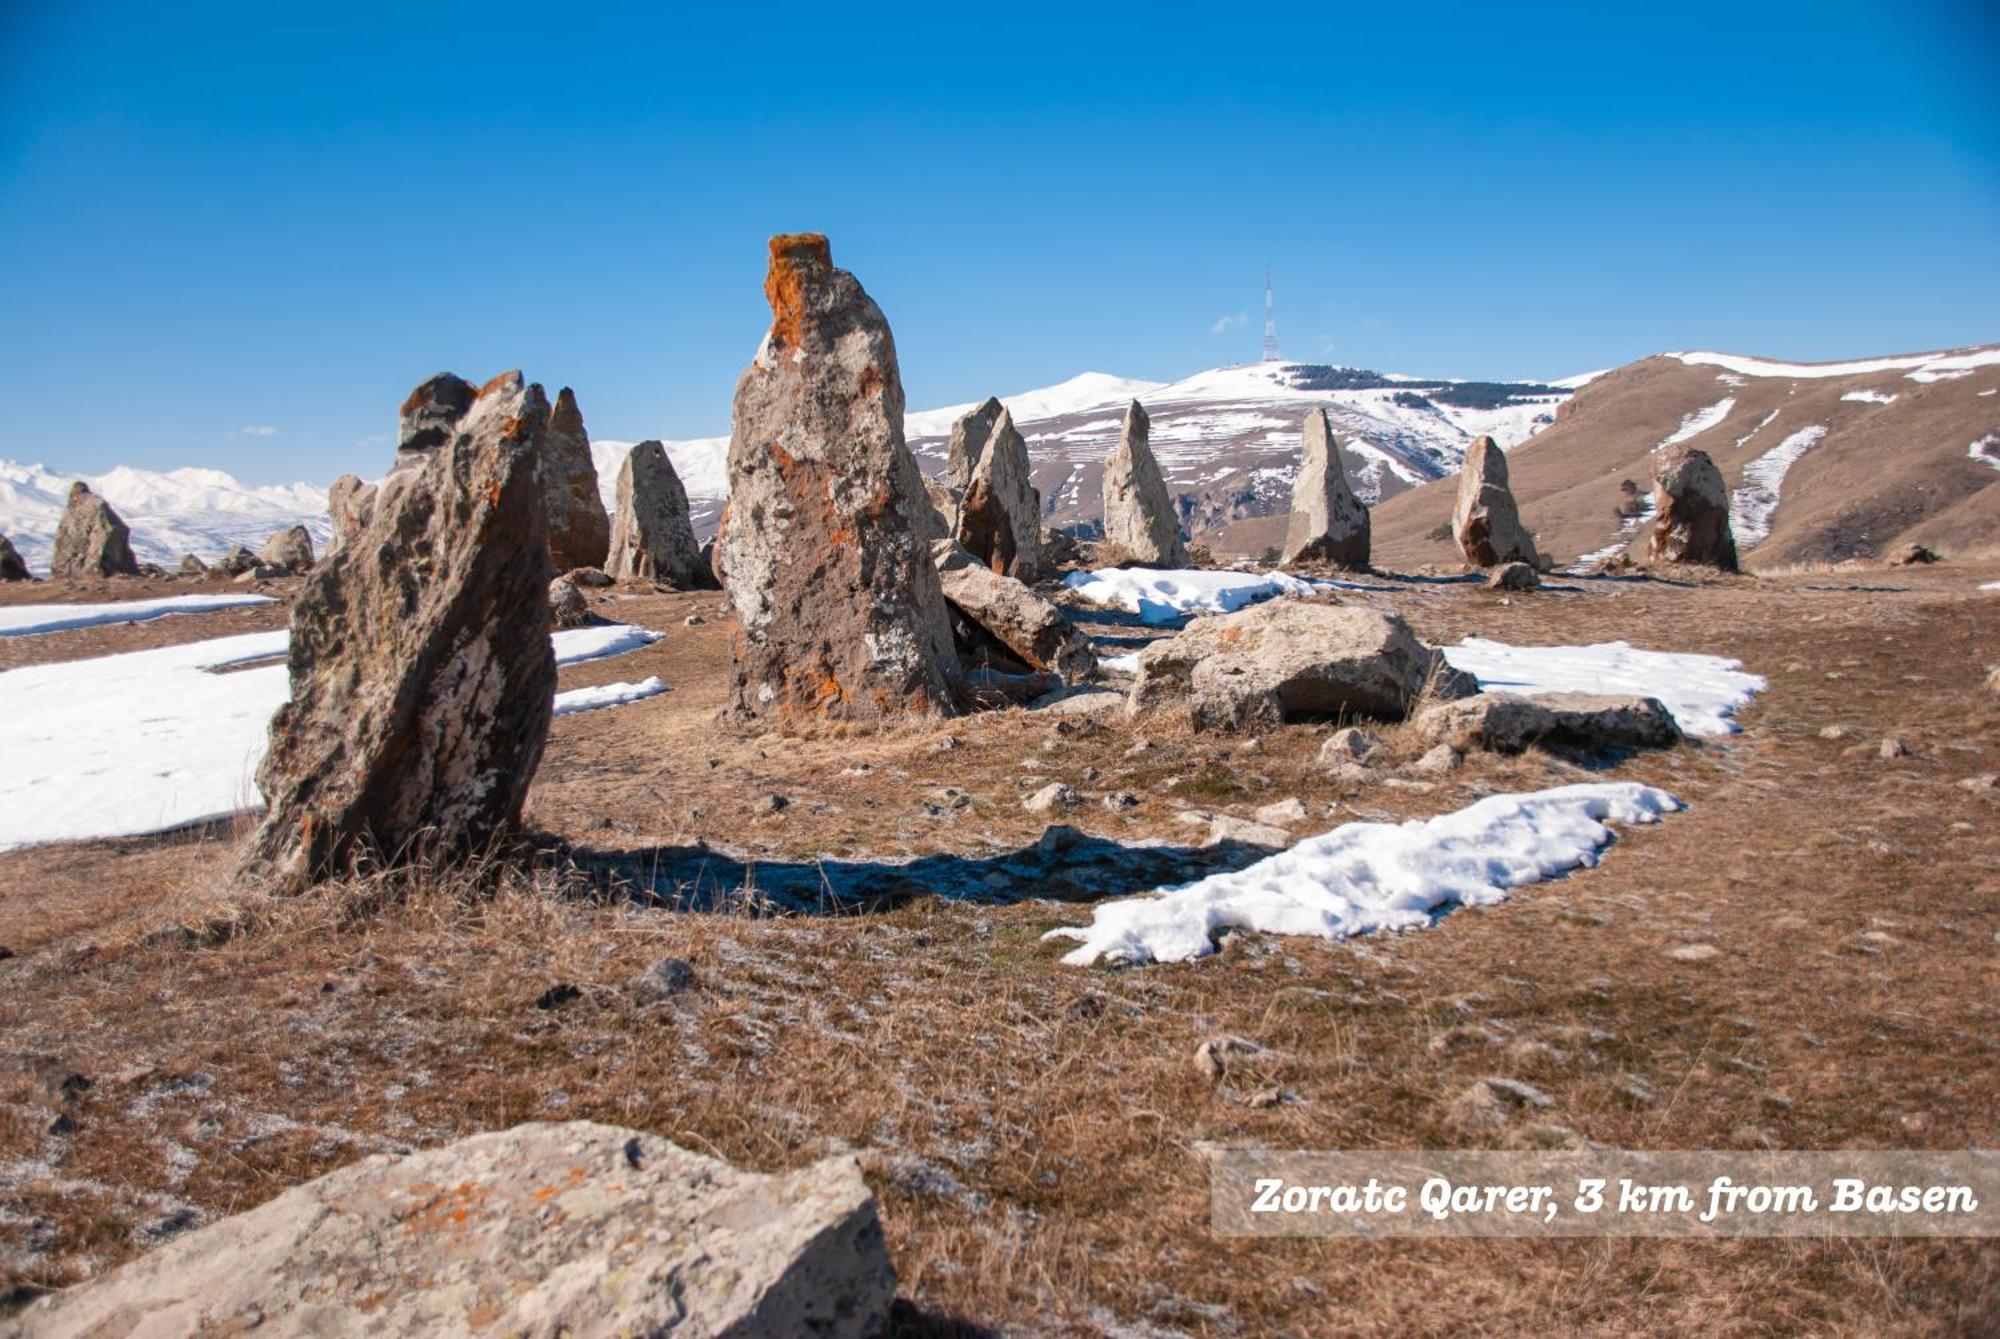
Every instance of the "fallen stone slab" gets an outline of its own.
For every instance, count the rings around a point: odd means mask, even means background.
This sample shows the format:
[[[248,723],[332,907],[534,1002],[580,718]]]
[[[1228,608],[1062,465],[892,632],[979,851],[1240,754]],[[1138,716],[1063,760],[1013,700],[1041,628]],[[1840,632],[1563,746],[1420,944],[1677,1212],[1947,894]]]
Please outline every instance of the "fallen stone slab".
[[[1462,751],[1477,749],[1514,755],[1536,744],[1552,743],[1593,750],[1635,749],[1672,746],[1683,737],[1672,715],[1659,700],[1651,697],[1570,693],[1539,695],[1532,698],[1503,693],[1482,693],[1475,696],[1431,705],[1419,712],[1414,725],[1421,738]]]
[[[1034,670],[1052,672],[1070,681],[1093,677],[1098,660],[1090,642],[1054,605],[1023,582],[990,569],[973,554],[950,540],[937,540],[932,549],[945,602]]]
[[[648,1134],[594,1122],[527,1124],[405,1156],[374,1155],[184,1236],[85,1285],[36,1301],[7,1333],[56,1339],[119,1334],[417,1335],[874,1335],[884,1327],[896,1286],[874,1200],[853,1157],[830,1158],[789,1174],[753,1175]]]

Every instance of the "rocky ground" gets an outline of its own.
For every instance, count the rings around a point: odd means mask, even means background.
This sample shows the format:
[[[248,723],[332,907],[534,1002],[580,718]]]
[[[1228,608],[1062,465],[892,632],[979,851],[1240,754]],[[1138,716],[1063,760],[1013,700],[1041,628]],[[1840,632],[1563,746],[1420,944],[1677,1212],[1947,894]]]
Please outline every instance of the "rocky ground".
[[[857,1149],[881,1200],[908,1330],[1203,1335],[1491,1330],[1956,1333],[1989,1327],[2000,1295],[2000,1248],[1975,1242],[1233,1242],[1209,1236],[1204,1142],[1300,1147],[1958,1148],[1993,1144],[2000,1101],[1994,965],[2000,930],[2000,790],[1962,782],[2000,772],[2000,701],[1983,683],[2000,650],[2000,567],[1929,569],[1837,569],[1699,582],[1572,580],[1536,594],[1386,579],[1345,598],[1399,611],[1433,645],[1474,633],[1518,643],[1606,641],[1734,655],[1771,680],[1735,737],[1635,758],[1614,774],[1669,788],[1691,806],[1654,827],[1623,830],[1601,865],[1407,935],[1343,943],[1245,937],[1197,964],[1118,971],[1065,967],[1044,931],[1087,919],[1089,900],[1173,881],[1256,852],[1205,846],[1215,820],[1298,799],[1295,838],[1356,818],[1416,817],[1593,773],[1577,759],[1476,757],[1445,777],[1413,772],[1420,745],[1392,727],[1387,765],[1335,782],[1317,760],[1329,724],[1287,726],[1251,740],[1129,724],[1122,716],[1009,711],[887,732],[784,737],[725,729],[729,627],[721,596],[617,589],[594,596],[596,613],[668,634],[641,652],[563,669],[561,689],[659,674],[674,691],[627,708],[558,718],[527,812],[543,855],[536,874],[355,883],[305,900],[244,905],[219,893],[242,832],[226,829],[0,853],[0,1275],[17,1297],[94,1274],[168,1237],[371,1152],[543,1118],[633,1125],[760,1172]],[[280,626],[282,610],[262,608],[0,641],[0,668]],[[1549,1103],[1473,1129],[1464,1095],[1489,1076],[1531,1084]],[[125,580],[5,590],[0,600],[123,599],[195,587]],[[1272,1054],[1213,1078],[1192,1056],[1217,1031],[1254,1039]],[[1109,616],[1087,624],[1107,651],[1135,647],[1153,631]],[[1022,802],[1055,782],[1074,789],[1074,808],[1031,813]]]

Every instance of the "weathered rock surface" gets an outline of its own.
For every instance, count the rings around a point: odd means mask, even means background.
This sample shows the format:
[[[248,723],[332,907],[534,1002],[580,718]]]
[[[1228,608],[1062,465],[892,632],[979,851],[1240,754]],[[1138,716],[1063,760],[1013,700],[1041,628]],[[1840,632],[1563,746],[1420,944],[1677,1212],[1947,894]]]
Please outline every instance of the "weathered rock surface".
[[[1283,552],[1284,563],[1315,563],[1353,570],[1367,570],[1370,560],[1371,526],[1369,511],[1349,485],[1338,446],[1324,408],[1314,408],[1305,416],[1301,466],[1294,482],[1291,512]]]
[[[1482,693],[1471,697],[1429,705],[1417,714],[1414,727],[1421,738],[1465,752],[1475,749],[1517,754],[1538,743],[1552,743],[1590,750],[1669,747],[1683,737],[1673,717],[1661,702],[1652,697],[1569,693],[1545,694],[1531,698],[1503,693]]]
[[[1065,618],[1058,607],[1021,582],[993,571],[968,552],[947,539],[934,544],[933,554],[945,600],[949,606],[1004,646],[1013,656],[1033,669],[1054,672],[1069,682],[1090,677],[1096,673],[1097,659],[1089,639]]]
[[[1540,575],[1535,567],[1523,562],[1507,562],[1492,570],[1485,583],[1488,589],[1507,591],[1522,592],[1540,589]]]
[[[356,542],[340,546],[306,577],[292,609],[289,660],[291,698],[271,721],[269,750],[256,775],[270,812],[246,846],[242,872],[288,892],[346,871],[363,859],[447,858],[486,847],[514,827],[546,740],[556,672],[548,635],[549,564],[545,513],[536,463],[550,412],[543,392],[513,372],[495,378],[466,400],[456,379],[427,383],[405,408],[430,446],[406,446],[380,488],[367,525]],[[451,420],[438,405],[464,404],[463,416]]]
[[[198,556],[192,553],[184,555],[178,566],[179,575],[191,577],[203,577],[209,574],[210,569]]]
[[[20,1333],[51,1337],[255,1332],[285,1335],[870,1336],[885,1326],[896,1283],[873,1198],[853,1157],[830,1158],[794,1172],[768,1176],[747,1173],[649,1134],[594,1122],[527,1124],[404,1156],[376,1155],[291,1189],[255,1208],[195,1230],[81,1287],[42,1299],[19,1317]]]
[[[1738,558],[1730,522],[1730,493],[1719,469],[1705,452],[1682,445],[1657,455],[1654,461],[1654,492],[1655,518],[1649,532],[1646,552],[1647,562],[1708,566],[1730,572],[1738,570]]]
[[[916,539],[925,486],[903,436],[904,400],[894,342],[887,321],[853,276],[834,267],[823,235],[773,237],[765,290],[775,319],[756,357],[736,386],[728,462],[732,494],[717,553],[739,624],[733,640],[732,715],[787,723],[815,719],[863,721],[956,710],[956,662],[948,613],[928,545]]]
[[[251,571],[260,565],[256,555],[241,544],[230,547],[216,565],[216,570],[231,576],[237,576]]]
[[[0,580],[9,582],[31,580],[31,574],[24,560],[12,544],[4,535],[0,535]]]
[[[330,548],[350,541],[366,527],[376,491],[376,487],[351,474],[343,474],[328,488],[329,512],[333,531]]]
[[[1168,569],[1188,567],[1190,559],[1180,534],[1177,514],[1149,445],[1150,418],[1136,399],[1127,408],[1119,443],[1105,463],[1102,490],[1106,547],[1118,561]]]
[[[552,561],[558,571],[603,565],[607,561],[612,525],[603,505],[586,427],[572,389],[562,387],[552,407],[546,444],[540,462],[547,510]]]
[[[647,440],[635,446],[621,466],[616,486],[616,520],[612,527],[607,571],[613,578],[656,581],[681,590],[713,587],[714,579],[694,534],[686,492],[661,442]]]
[[[587,599],[577,581],[569,575],[556,577],[549,585],[548,592],[551,626],[560,629],[581,627],[589,620],[589,610]]]
[[[1320,763],[1328,766],[1344,764],[1364,766],[1378,760],[1384,749],[1383,739],[1371,729],[1349,726],[1335,731],[1323,744],[1318,755]]]
[[[315,560],[311,536],[301,524],[273,534],[257,556],[258,564],[285,574],[302,574],[312,568]]]
[[[985,402],[959,418],[954,424],[949,438],[944,483],[961,495],[971,481],[975,466],[984,454],[994,426],[1005,411],[997,398],[989,397]]]
[[[396,468],[426,466],[432,453],[455,438],[461,423],[480,394],[480,388],[452,373],[440,372],[417,387],[400,408]]]
[[[1041,540],[1041,497],[1031,482],[1031,466],[1025,441],[1014,426],[1010,413],[1003,408],[993,422],[982,453],[975,460],[958,509],[957,537],[961,546],[996,572],[1030,583],[1040,578],[1042,567]]]
[[[1399,617],[1362,608],[1277,599],[1225,616],[1199,618],[1176,636],[1154,642],[1139,654],[1137,677],[1127,703],[1133,717],[1164,709],[1184,710],[1194,728],[1233,730],[1274,725],[1287,720],[1345,715],[1401,718],[1425,691],[1463,692],[1463,677],[1441,672],[1442,654],[1419,641]]]
[[[57,577],[96,577],[138,574],[138,565],[130,547],[128,527],[106,501],[91,492],[84,482],[73,483],[56,533],[51,560],[51,574]]]
[[[1516,504],[1509,488],[1506,457],[1490,436],[1481,436],[1467,450],[1460,474],[1453,518],[1453,533],[1464,556],[1474,566],[1489,567],[1516,561],[1537,565],[1537,556],[1533,541],[1521,522]]]
[[[1913,565],[1938,563],[1941,559],[1939,554],[1919,543],[1911,542],[1902,545],[1892,552],[1888,560],[1891,565]]]

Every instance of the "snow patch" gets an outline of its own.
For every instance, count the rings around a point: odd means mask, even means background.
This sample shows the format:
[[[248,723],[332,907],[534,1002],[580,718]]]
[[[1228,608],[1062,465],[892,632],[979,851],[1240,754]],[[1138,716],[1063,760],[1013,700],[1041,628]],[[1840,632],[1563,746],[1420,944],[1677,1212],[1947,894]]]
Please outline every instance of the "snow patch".
[[[1667,354],[1688,364],[1718,366],[1747,376],[1816,379],[1901,371],[1915,381],[1947,379],[1985,366],[2000,364],[2000,345],[1961,353],[1925,354],[1831,363],[1796,363],[1711,352],[1680,352]]]
[[[1779,416],[1780,410],[1775,409],[1770,412],[1752,428],[1750,432],[1737,439],[1734,443],[1735,449],[1741,449],[1760,432]]]
[[[1223,932],[1234,930],[1340,939],[1373,931],[1419,929],[1433,923],[1436,912],[1454,905],[1484,905],[1504,900],[1510,890],[1596,863],[1600,851],[1614,839],[1606,822],[1649,823],[1684,806],[1670,793],[1635,783],[1580,784],[1517,795],[1494,795],[1456,812],[1398,824],[1359,821],[1307,840],[1241,870],[1219,874],[1182,887],[1099,905],[1089,926],[1057,928],[1046,936],[1080,941],[1062,960],[1068,964],[1182,962],[1209,955]]]
[[[1311,581],[1280,572],[1259,573],[1131,568],[1109,568],[1068,574],[1063,584],[1090,603],[1126,609],[1149,624],[1165,624],[1191,613],[1228,613],[1277,595],[1306,595],[1323,588],[1333,588],[1337,583]]]
[[[1736,401],[1733,396],[1725,398],[1710,406],[1688,413],[1682,420],[1677,430],[1661,441],[1658,447],[1663,448],[1683,442],[1708,430],[1722,421],[1732,411]]]
[[[623,705],[668,692],[668,685],[656,675],[637,683],[621,682],[557,693],[554,699],[553,714],[557,716],[599,710]]]
[[[1738,731],[1732,716],[1768,685],[1764,677],[1745,671],[1739,660],[1697,653],[1648,651],[1621,641],[1587,645],[1518,646],[1470,636],[1456,646],[1442,648],[1448,663],[1477,677],[1482,690],[1529,695],[1566,692],[1644,695],[1656,698],[1669,710],[1684,734],[1721,737]]]
[[[1827,429],[1819,424],[1800,429],[1784,438],[1778,445],[1746,466],[1743,472],[1743,481],[1732,493],[1731,526],[1739,550],[1748,550],[1768,537],[1774,514],[1779,504],[1782,482],[1792,465],[1826,435]]]
[[[1988,434],[1971,443],[1967,451],[1967,457],[2000,471],[2000,435]]]
[[[22,605],[0,608],[0,637],[42,634],[103,625],[137,623],[170,615],[207,613],[216,610],[276,602],[270,597],[258,595],[188,595],[174,597],[94,604],[50,605]]]
[[[1840,398],[1845,401],[1880,404],[1892,404],[1900,397],[1894,393],[1871,389],[1861,389],[1844,393]]]

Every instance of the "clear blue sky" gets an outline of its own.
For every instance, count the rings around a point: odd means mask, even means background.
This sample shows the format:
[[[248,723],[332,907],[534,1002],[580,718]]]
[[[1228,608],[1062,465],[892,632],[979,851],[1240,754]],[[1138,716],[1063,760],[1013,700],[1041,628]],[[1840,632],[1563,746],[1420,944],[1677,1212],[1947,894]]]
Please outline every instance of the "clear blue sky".
[[[759,291],[768,233],[820,229],[892,319],[912,408],[1031,388],[1089,369],[1161,379],[1257,355],[1264,266],[1276,274],[1281,340],[1287,357],[1467,377],[1559,376],[1686,346],[1819,359],[2000,340],[2000,17],[1990,0],[1251,6],[735,6],[385,7],[0,1],[0,455],[72,470],[208,463],[257,482],[381,471],[400,397],[436,369],[480,377],[516,365],[551,388],[571,383],[598,437],[725,433],[731,389],[768,319]]]

